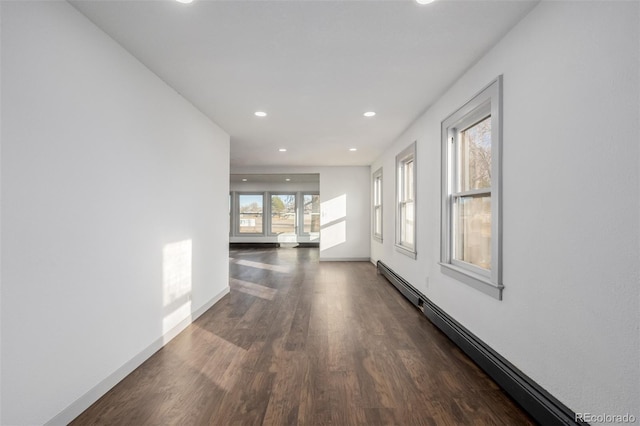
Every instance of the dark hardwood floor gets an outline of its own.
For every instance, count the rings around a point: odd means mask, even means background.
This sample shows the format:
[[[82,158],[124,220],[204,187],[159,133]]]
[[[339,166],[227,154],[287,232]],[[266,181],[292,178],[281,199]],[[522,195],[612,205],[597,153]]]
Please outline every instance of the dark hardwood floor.
[[[233,250],[230,254],[231,292],[71,423],[75,425],[115,424],[122,425],[402,425],[526,425],[534,422],[477,367],[380,275],[372,264],[365,262],[318,262],[318,248]]]

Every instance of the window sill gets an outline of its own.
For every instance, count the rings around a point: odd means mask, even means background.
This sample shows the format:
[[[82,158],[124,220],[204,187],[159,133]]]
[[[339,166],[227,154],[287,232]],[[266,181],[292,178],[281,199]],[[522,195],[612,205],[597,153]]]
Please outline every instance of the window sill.
[[[450,264],[440,262],[441,270],[444,274],[449,276],[482,292],[498,300],[502,300],[502,292],[505,287],[501,284],[496,285],[487,278],[457,266]]]
[[[413,259],[417,258],[417,252],[413,250],[397,244],[395,246],[397,251]]]
[[[383,241],[382,237],[374,235],[373,234],[373,239],[378,242],[380,243],[384,242]]]

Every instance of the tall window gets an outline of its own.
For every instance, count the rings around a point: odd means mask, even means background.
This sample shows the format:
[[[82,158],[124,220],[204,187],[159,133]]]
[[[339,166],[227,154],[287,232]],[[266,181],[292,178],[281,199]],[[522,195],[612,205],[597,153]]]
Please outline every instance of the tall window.
[[[295,194],[271,194],[271,233],[274,234],[291,233],[296,234],[296,198]]]
[[[303,197],[304,200],[303,205],[303,224],[304,222],[303,230],[304,234],[308,234],[312,236],[312,238],[318,238],[320,231],[320,196],[317,194],[304,194]]]
[[[416,152],[416,144],[415,142],[396,157],[397,179],[397,208],[398,208],[396,220],[396,246],[399,251],[414,258],[416,257],[415,242],[416,231],[415,224],[416,211],[415,200],[416,164],[415,154]]]
[[[373,174],[373,236],[377,241],[382,242],[382,167]]]
[[[500,196],[501,180],[500,172],[501,132],[501,77],[444,121],[442,125],[443,155],[442,242],[441,263],[455,277],[499,299],[502,291],[501,276]]]
[[[238,225],[238,232],[241,234],[263,234],[263,203],[264,199],[263,194],[238,194],[238,201],[239,216]]]

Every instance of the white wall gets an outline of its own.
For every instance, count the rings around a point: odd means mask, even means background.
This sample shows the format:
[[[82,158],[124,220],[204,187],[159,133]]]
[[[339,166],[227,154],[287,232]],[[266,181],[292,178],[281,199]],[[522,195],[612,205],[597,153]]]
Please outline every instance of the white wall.
[[[320,174],[321,224],[320,260],[370,260],[370,244],[371,224],[370,211],[371,207],[370,198],[370,174],[369,167],[326,167]]]
[[[372,260],[383,260],[436,303],[574,411],[615,414],[631,413],[640,419],[640,339],[639,324],[640,278],[639,175],[640,11],[638,2],[542,2],[481,60],[469,70],[370,167],[372,172],[384,166],[384,243],[372,242]],[[504,300],[498,301],[442,274],[438,265],[440,235],[440,122],[500,74],[504,74],[503,231]],[[393,249],[394,211],[394,191],[393,172],[395,155],[414,140],[418,140],[418,212],[417,261],[402,255]]]
[[[320,260],[368,260],[370,256],[370,178],[369,167],[356,166],[348,167],[311,167],[242,167],[232,168],[232,174],[273,174],[318,173],[320,178],[321,220],[320,253]]]
[[[228,234],[218,223],[226,223],[229,182],[229,136],[65,2],[2,2],[2,279],[2,424],[65,423],[161,344],[228,290]]]
[[[2,318],[2,306],[1,299],[2,289],[2,253],[1,249],[2,243],[2,211],[3,197],[1,189],[2,187],[2,170],[1,166],[2,162],[2,102],[1,103],[2,95],[2,57],[1,53],[2,47],[2,7],[0,7],[0,322]],[[0,324],[0,424],[2,424],[2,380],[2,374],[1,370],[2,362],[2,332],[1,321]]]

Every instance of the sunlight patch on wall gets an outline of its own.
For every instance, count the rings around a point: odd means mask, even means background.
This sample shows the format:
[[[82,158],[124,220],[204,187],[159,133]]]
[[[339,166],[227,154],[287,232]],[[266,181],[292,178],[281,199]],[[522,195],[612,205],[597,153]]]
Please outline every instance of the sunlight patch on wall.
[[[168,332],[185,319],[190,319],[191,313],[192,269],[192,239],[166,244],[163,249],[163,305],[164,309],[163,326],[163,334]]]
[[[347,195],[343,194],[339,196],[321,203],[321,228],[320,251],[326,250],[346,242],[346,225],[347,203]]]
[[[329,224],[334,221],[343,220],[346,218],[347,210],[347,198],[346,194],[343,194],[330,200],[325,201],[321,203],[321,226]]]
[[[343,220],[328,226],[322,229],[322,237],[320,243],[320,251],[325,250],[336,246],[346,242],[346,221]]]

